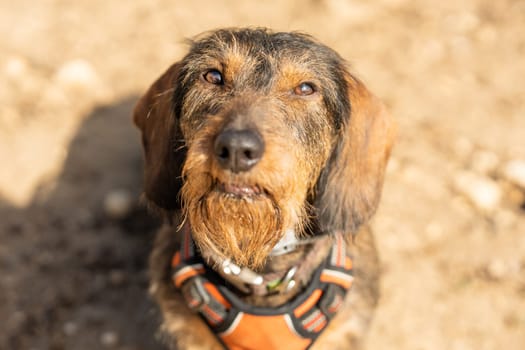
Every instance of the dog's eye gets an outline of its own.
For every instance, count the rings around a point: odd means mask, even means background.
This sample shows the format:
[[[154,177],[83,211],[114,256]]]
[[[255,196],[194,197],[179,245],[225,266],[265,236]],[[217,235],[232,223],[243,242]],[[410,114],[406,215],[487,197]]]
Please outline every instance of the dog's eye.
[[[301,96],[308,96],[314,94],[316,91],[313,84],[304,82],[295,87],[294,92],[296,95]]]
[[[208,83],[216,85],[222,85],[223,83],[223,79],[222,75],[219,71],[215,70],[210,70],[203,75],[203,77]]]

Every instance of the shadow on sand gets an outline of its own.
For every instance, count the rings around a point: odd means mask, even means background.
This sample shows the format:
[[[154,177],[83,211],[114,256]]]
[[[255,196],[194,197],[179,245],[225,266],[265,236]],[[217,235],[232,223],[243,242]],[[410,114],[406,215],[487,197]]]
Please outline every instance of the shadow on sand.
[[[105,215],[102,204],[107,193],[113,189],[125,189],[138,199],[141,187],[142,159],[138,133],[132,124],[130,116],[136,97],[131,97],[112,105],[97,108],[86,118],[68,149],[68,156],[61,174],[54,184],[43,186],[31,205],[24,209],[16,209],[0,199],[0,318],[3,324],[0,334],[0,349],[98,349],[102,348],[123,349],[162,349],[155,337],[159,316],[155,307],[148,296],[147,259],[157,223],[138,205],[129,215],[121,220],[112,220]]]

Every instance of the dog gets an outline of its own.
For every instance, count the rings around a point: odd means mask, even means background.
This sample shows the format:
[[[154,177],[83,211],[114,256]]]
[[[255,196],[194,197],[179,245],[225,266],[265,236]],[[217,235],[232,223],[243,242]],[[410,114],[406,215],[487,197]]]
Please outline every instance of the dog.
[[[133,118],[141,132],[145,163],[144,194],[146,202],[164,217],[165,223],[158,233],[150,259],[150,291],[160,306],[163,317],[161,333],[167,346],[176,349],[355,349],[372,318],[378,298],[378,262],[373,239],[367,223],[376,210],[382,189],[385,170],[395,136],[395,125],[382,103],[349,70],[345,61],[334,51],[307,34],[276,32],[262,28],[231,28],[207,32],[193,39],[188,54],[158,78],[136,105]]]

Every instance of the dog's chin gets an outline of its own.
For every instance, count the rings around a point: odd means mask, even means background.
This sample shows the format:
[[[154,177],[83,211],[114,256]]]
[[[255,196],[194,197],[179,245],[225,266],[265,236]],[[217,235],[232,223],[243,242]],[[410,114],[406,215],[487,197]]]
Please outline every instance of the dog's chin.
[[[198,200],[187,202],[186,213],[191,223],[194,239],[204,256],[222,259],[230,259],[238,265],[256,270],[260,269],[264,264],[271,250],[284,234],[283,221],[281,210],[270,194],[259,186],[250,186],[234,184],[217,184]]]

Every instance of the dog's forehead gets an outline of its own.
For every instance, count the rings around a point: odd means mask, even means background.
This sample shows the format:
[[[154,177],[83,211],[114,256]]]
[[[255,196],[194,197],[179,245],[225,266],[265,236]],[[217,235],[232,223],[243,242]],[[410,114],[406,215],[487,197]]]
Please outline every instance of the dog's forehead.
[[[205,34],[193,42],[189,52],[183,60],[178,81],[179,87],[176,91],[178,104],[186,101],[185,97],[190,90],[199,85],[194,83],[208,71],[214,69],[221,71],[226,83],[231,90],[228,95],[224,95],[222,100],[214,100],[214,106],[219,108],[218,101],[222,101],[241,92],[251,93],[255,90],[267,94],[275,93],[285,95],[304,82],[313,83],[320,92],[329,115],[333,116],[336,129],[340,127],[343,116],[349,115],[350,109],[346,79],[348,75],[345,62],[336,52],[308,35],[298,33],[274,32],[264,29],[222,29]],[[176,104],[175,109],[180,111],[181,106]]]
[[[243,29],[239,30],[218,30],[194,42],[187,57],[188,61],[192,62],[193,67],[199,65],[210,68],[221,68],[233,70],[237,73],[260,75],[264,76],[268,79],[280,72],[287,71],[291,73],[295,72],[305,75],[311,74],[321,77],[329,77],[331,71],[336,70],[342,64],[342,60],[336,52],[306,34],[292,33],[274,33],[261,29]]]

